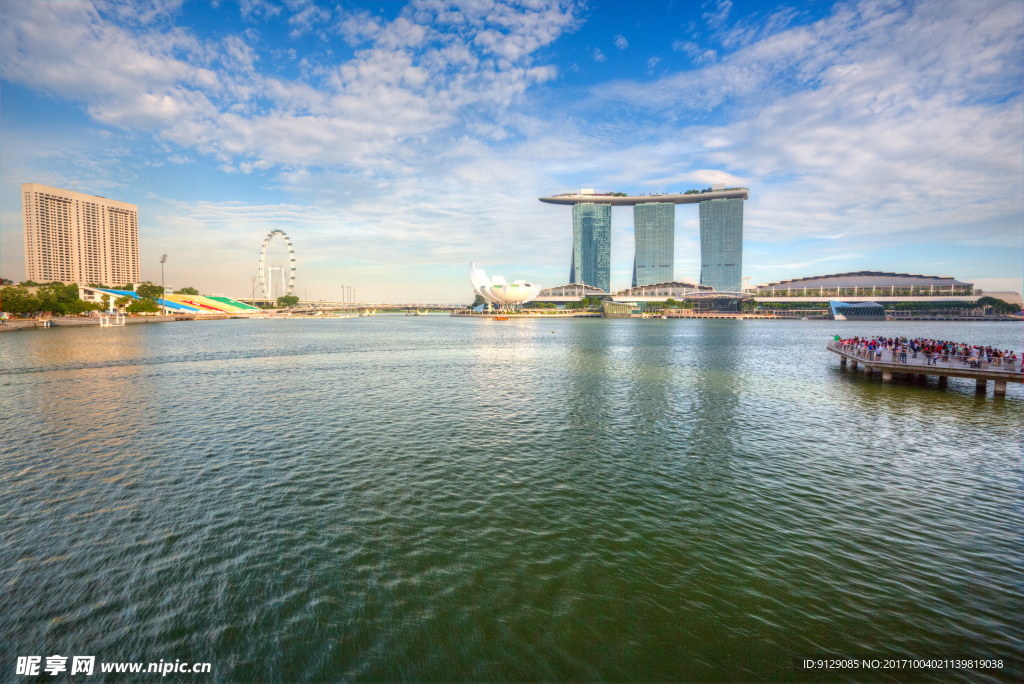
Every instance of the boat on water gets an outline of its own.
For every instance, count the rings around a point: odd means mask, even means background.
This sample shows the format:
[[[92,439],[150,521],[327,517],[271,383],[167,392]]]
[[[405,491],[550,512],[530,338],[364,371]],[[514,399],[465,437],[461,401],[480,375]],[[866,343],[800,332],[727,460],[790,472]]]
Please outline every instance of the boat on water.
[[[509,320],[508,317],[502,316],[497,316],[492,320],[499,321],[505,321]]]

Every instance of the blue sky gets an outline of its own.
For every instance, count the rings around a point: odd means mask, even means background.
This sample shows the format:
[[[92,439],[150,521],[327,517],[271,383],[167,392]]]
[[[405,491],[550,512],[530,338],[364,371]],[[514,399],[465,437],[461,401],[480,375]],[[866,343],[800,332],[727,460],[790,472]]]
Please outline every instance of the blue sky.
[[[604,2],[500,3],[496,2],[320,3],[305,0],[224,2],[3,2],[0,6],[0,267],[5,278],[25,278],[19,184],[34,181],[138,203],[143,278],[159,279],[159,255],[168,253],[167,284],[238,296],[248,294],[264,235],[278,227],[291,235],[298,261],[297,290],[311,298],[338,298],[341,284],[356,286],[361,301],[462,301],[472,299],[466,268],[471,259],[491,274],[556,286],[567,282],[571,243],[571,209],[538,203],[537,197],[587,187],[633,193],[680,191],[721,181],[751,188],[745,211],[744,274],[759,282],[853,270],[890,270],[955,276],[990,289],[1021,289],[1024,270],[1024,4],[1017,2],[906,3]],[[676,208],[676,277],[700,275],[697,209]],[[613,289],[629,285],[633,260],[632,209],[613,209]]]

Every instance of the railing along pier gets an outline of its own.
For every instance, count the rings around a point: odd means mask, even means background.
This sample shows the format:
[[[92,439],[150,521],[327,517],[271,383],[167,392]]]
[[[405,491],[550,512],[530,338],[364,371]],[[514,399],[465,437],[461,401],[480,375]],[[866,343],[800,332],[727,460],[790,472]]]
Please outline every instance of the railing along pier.
[[[921,351],[916,353],[908,350],[904,358],[900,350],[867,350],[858,346],[832,341],[827,346],[828,350],[840,356],[840,366],[845,368],[849,361],[854,371],[860,363],[869,371],[881,371],[883,382],[890,382],[894,373],[938,376],[941,384],[948,377],[975,379],[978,391],[986,391],[988,381],[994,381],[994,394],[1005,395],[1007,382],[1024,383],[1021,364],[1005,358],[986,361],[976,357],[951,354],[934,354],[927,356]]]

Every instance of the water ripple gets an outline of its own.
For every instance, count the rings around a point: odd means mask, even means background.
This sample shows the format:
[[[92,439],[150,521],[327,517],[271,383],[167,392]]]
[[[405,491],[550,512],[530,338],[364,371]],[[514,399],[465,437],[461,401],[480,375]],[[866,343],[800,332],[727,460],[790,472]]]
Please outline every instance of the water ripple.
[[[1019,681],[1024,632],[1019,616],[1024,573],[1021,495],[1024,392],[1015,384],[1004,399],[977,395],[968,381],[883,383],[862,373],[844,372],[822,346],[832,330],[817,322],[641,321],[510,321],[507,325],[436,318],[380,317],[347,321],[228,321],[193,324],[29,331],[1,338],[0,484],[0,661],[9,668],[17,654],[88,653],[103,661],[209,660],[214,670],[196,681],[589,680],[779,681],[793,678],[792,658],[816,653],[939,656],[1002,656],[1009,666],[1001,673],[944,672],[939,681]],[[1020,326],[919,323],[913,333],[1020,349]],[[874,333],[869,324],[846,324],[853,334]]]

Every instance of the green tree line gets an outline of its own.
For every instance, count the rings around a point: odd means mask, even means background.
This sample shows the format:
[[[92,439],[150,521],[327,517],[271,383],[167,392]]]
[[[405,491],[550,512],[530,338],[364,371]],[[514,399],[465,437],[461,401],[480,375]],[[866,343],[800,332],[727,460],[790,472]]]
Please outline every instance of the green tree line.
[[[39,286],[36,294],[31,294],[25,286],[6,286],[0,295],[0,311],[15,314],[24,314],[47,313],[57,315],[74,315],[104,308],[102,304],[86,302],[80,299],[78,286],[74,284],[66,285],[60,282],[55,282]]]

